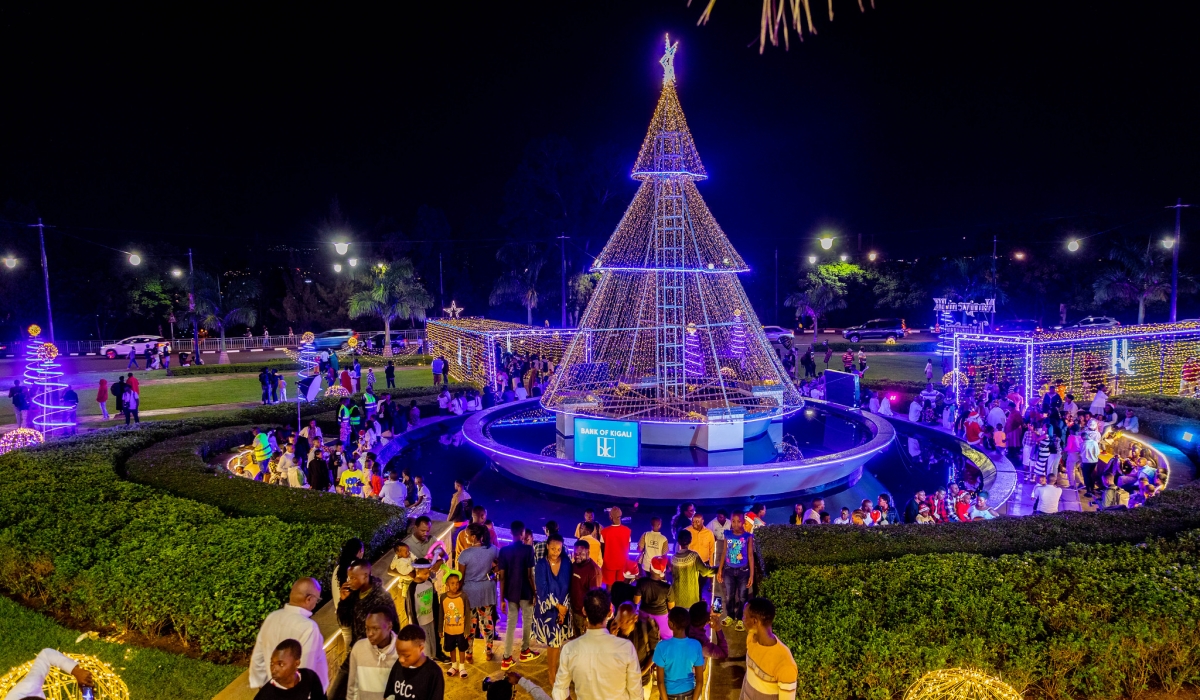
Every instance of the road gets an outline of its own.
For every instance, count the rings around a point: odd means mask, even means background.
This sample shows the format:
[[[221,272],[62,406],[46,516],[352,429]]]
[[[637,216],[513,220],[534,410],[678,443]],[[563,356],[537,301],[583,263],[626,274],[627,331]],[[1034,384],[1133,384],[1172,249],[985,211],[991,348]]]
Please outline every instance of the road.
[[[69,378],[77,375],[89,373],[116,373],[125,371],[129,363],[126,358],[110,359],[98,356],[68,356],[59,358],[61,365],[60,369]],[[0,358],[0,389],[7,391],[14,377],[20,376],[24,371],[25,362],[23,358]],[[273,349],[262,351],[230,351],[230,359],[232,363],[252,362],[284,357],[283,351]],[[216,364],[218,355],[205,353],[202,360],[207,364]],[[145,371],[145,361],[139,358],[139,368]]]

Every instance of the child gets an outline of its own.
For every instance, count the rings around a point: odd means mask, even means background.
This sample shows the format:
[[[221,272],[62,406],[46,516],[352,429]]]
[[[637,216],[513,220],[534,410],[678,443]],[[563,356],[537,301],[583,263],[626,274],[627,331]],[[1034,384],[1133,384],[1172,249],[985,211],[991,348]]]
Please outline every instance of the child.
[[[661,640],[655,648],[653,659],[656,669],[657,683],[661,700],[683,697],[697,698],[703,697],[705,659],[701,645],[697,640],[687,637],[690,624],[690,613],[688,608],[678,607],[671,609],[667,617],[672,636]]]
[[[270,663],[271,681],[260,689],[255,696],[255,700],[282,700],[290,698],[305,698],[309,700],[325,700],[326,696],[320,679],[313,670],[300,668],[302,652],[300,643],[294,639],[285,639],[277,645],[272,654]]]
[[[413,581],[409,588],[405,604],[405,612],[411,626],[416,624],[424,633],[424,654],[440,661],[447,659],[440,648],[438,631],[441,627],[442,607],[438,593],[433,583],[430,579],[434,565],[428,558],[419,558],[413,561]]]
[[[397,662],[393,665],[385,687],[385,697],[394,698],[416,698],[420,699],[444,697],[444,679],[438,667],[428,659],[424,651],[428,644],[428,639],[421,627],[410,624],[400,630],[397,636],[396,645]]]
[[[413,559],[408,544],[404,542],[400,542],[395,545],[394,552],[394,557],[389,567],[389,572],[397,578],[397,583],[392,589],[392,595],[399,615],[401,627],[414,621],[407,618],[405,602],[407,598],[409,588],[412,584],[414,579]]]
[[[467,677],[465,658],[470,649],[470,643],[465,635],[466,629],[467,612],[470,608],[468,601],[462,590],[461,573],[454,570],[448,570],[445,578],[446,594],[441,598],[442,618],[443,648],[450,658],[450,667],[446,674],[451,677],[459,676],[463,678]]]
[[[1007,436],[1001,423],[997,423],[994,429],[993,435],[994,447],[995,451],[999,453],[1004,453],[1007,448]]]
[[[666,555],[668,543],[667,538],[661,533],[662,517],[655,516],[651,520],[651,531],[643,533],[638,544],[638,564],[643,571],[648,571],[653,558]]]
[[[798,669],[790,651],[774,634],[772,628],[775,615],[775,605],[765,598],[754,598],[745,603],[744,616],[746,631],[746,672],[744,683],[754,690],[753,696],[776,697],[780,700],[794,700],[796,696],[798,676]]]

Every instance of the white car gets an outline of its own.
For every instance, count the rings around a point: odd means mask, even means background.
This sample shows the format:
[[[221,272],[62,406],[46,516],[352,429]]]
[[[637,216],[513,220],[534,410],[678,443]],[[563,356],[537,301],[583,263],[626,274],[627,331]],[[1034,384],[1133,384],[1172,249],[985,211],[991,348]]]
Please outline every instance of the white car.
[[[790,337],[794,340],[794,331],[779,326],[769,325],[764,325],[763,329],[768,340],[773,343],[779,343],[782,337],[786,336]]]
[[[1110,317],[1102,316],[1089,316],[1079,320],[1073,327],[1078,328],[1105,328],[1118,327],[1122,324]]]
[[[158,336],[149,335],[145,336],[132,336],[114,343],[102,346],[99,353],[111,359],[127,356],[132,348],[140,357],[148,347],[155,351],[160,344],[167,342],[165,338]]]

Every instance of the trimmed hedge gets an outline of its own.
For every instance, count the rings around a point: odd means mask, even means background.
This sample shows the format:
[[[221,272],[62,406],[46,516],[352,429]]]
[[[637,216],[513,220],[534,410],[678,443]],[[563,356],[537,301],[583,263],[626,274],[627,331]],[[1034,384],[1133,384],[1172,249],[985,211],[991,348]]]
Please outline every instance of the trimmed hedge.
[[[769,526],[755,532],[768,572],[800,565],[823,565],[877,562],[914,554],[968,553],[992,556],[1046,550],[1069,543],[1103,543],[1140,542],[1151,536],[1165,536],[1200,527],[1200,488],[1200,484],[1165,491],[1140,509],[1083,513],[1066,511],[1051,515],[949,524],[933,527],[905,526],[880,528]]]
[[[125,463],[125,474],[130,480],[162,489],[175,495],[215,506],[228,515],[240,517],[274,516],[283,522],[343,526],[366,543],[371,557],[377,556],[405,531],[406,521],[403,509],[371,499],[351,498],[336,494],[289,488],[249,480],[210,466],[206,461],[213,455],[250,442],[253,437],[249,427],[242,426],[201,432],[165,441],[135,454]]]
[[[1149,410],[1170,415],[1177,418],[1200,421],[1200,400],[1188,397],[1151,394],[1143,394],[1125,393],[1113,398],[1113,404]]]
[[[130,629],[149,635],[176,635],[208,659],[229,660],[249,649],[263,617],[281,604],[293,579],[310,574],[326,581],[342,543],[356,532],[341,524],[288,522],[273,516],[230,518],[217,508],[119,478],[118,469],[131,455],[171,438],[240,424],[278,424],[295,419],[294,405],[283,404],[226,415],[147,423],[133,431],[116,428],[62,440],[37,448],[0,455],[0,586],[6,592],[89,625]],[[323,410],[315,404],[307,412]]]
[[[258,362],[245,363],[192,365],[185,367],[172,368],[172,376],[177,377],[241,373],[256,374],[261,371],[264,367],[279,370],[296,370],[300,366],[294,360],[284,357]]]
[[[1173,694],[1200,678],[1200,566],[1200,533],[1192,530],[1173,540],[1153,540],[1143,544],[1071,545],[1042,553],[991,558],[969,554],[909,556],[891,561],[825,566],[796,566],[773,573],[763,582],[762,593],[777,604],[775,630],[791,650],[799,668],[798,697],[807,700],[851,698],[886,700],[897,698],[926,671],[955,666],[978,668],[996,674],[1027,696],[1061,699],[1134,697],[1152,686]]]

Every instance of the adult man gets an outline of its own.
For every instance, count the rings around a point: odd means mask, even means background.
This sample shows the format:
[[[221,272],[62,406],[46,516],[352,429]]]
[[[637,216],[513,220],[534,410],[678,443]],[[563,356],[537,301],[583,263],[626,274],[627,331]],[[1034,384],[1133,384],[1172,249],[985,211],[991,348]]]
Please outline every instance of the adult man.
[[[710,580],[716,571],[706,563],[699,554],[691,550],[693,531],[690,527],[679,532],[676,552],[671,558],[672,580],[672,593],[674,604],[679,607],[689,608],[694,603],[703,599],[703,582]]]
[[[1134,414],[1132,408],[1126,408],[1124,418],[1116,423],[1116,428],[1124,432],[1137,434],[1139,431],[1139,423],[1138,419]]]
[[[387,472],[385,483],[382,485],[379,496],[382,502],[391,505],[401,507],[405,507],[405,502],[406,488],[398,479],[395,470]]]
[[[391,670],[397,659],[395,647],[395,632],[386,610],[379,609],[368,611],[366,619],[366,637],[357,641],[350,652],[350,662],[347,693],[348,700],[384,700],[387,680]]]
[[[260,371],[258,378],[261,389],[261,404],[266,405],[270,403],[270,389],[269,385],[271,380],[271,376],[267,367],[264,366]]]
[[[1058,513],[1062,489],[1054,482],[1048,483],[1047,476],[1043,474],[1038,477],[1038,485],[1034,487],[1032,494],[1033,502],[1033,509],[1035,513]]]
[[[773,623],[776,611],[774,604],[764,598],[753,598],[745,604],[744,616],[748,633],[746,640],[746,672],[740,695],[740,700],[795,700],[798,682],[798,669],[790,651],[773,633]]]
[[[531,629],[534,614],[533,605],[535,585],[533,547],[523,541],[526,530],[523,521],[513,521],[510,527],[512,543],[500,549],[498,557],[498,576],[506,609],[506,626],[504,640],[504,652],[501,667],[505,672],[515,664],[512,654],[515,629],[519,610],[522,626],[521,650],[518,658],[523,663],[537,658],[540,654],[530,649]]]
[[[600,539],[604,544],[602,574],[605,585],[610,587],[616,581],[622,579],[628,562],[628,554],[632,533],[630,528],[621,524],[622,510],[618,507],[612,507],[608,513],[612,524],[601,531]]]
[[[130,425],[131,417],[134,423],[140,425],[140,418],[138,414],[140,403],[140,397],[136,389],[133,384],[127,382],[123,397],[123,410],[125,417],[125,423],[127,427]]]
[[[728,512],[723,509],[718,510],[715,518],[707,523],[707,528],[712,531],[716,542],[723,541],[726,532],[731,528],[731,524]]]
[[[722,624],[729,625],[736,618],[736,630],[741,631],[745,628],[741,618],[743,605],[753,587],[755,566],[755,549],[753,535],[745,529],[743,514],[736,512],[731,515],[732,526],[720,546],[718,571],[716,577],[718,583],[723,583],[727,594],[726,607],[727,615]]]
[[[649,697],[654,676],[653,654],[660,640],[657,627],[648,620],[641,618],[632,602],[624,602],[617,608],[615,636],[630,641],[638,658],[644,697]]]
[[[80,687],[93,688],[92,674],[75,660],[54,649],[46,648],[41,650],[35,658],[30,669],[20,681],[5,696],[5,700],[26,700],[30,698],[44,698],[43,686],[53,667],[73,676]]]
[[[314,578],[299,578],[292,586],[287,604],[267,616],[260,629],[252,653],[249,670],[249,681],[251,689],[262,687],[270,681],[270,657],[280,642],[286,639],[296,639],[301,645],[300,667],[312,670],[320,679],[323,688],[328,688],[329,678],[323,637],[317,624],[311,618],[312,612],[320,601],[321,587]]]
[[[436,387],[441,384],[442,374],[444,367],[444,362],[441,357],[435,357],[431,363],[431,368],[433,376],[433,385]]]
[[[431,526],[431,519],[427,516],[421,516],[416,519],[412,532],[404,541],[409,547],[413,559],[422,558],[430,558],[429,554],[437,542],[430,534]]]
[[[574,545],[572,564],[572,577],[569,589],[569,595],[572,611],[573,632],[577,636],[581,635],[586,627],[586,614],[584,606],[587,592],[593,589],[600,588],[603,583],[600,567],[593,561],[590,555],[590,545],[580,538]]]
[[[612,606],[606,590],[596,588],[587,592],[583,604],[587,630],[582,636],[567,643],[562,649],[558,671],[552,692],[553,700],[569,700],[571,684],[575,683],[575,697],[579,700],[643,700],[640,663],[633,645],[630,641],[611,635],[605,626],[612,613]]]
[[[559,524],[554,520],[549,520],[543,525],[543,529],[546,539],[537,541],[533,545],[535,563],[540,560],[546,558],[546,545],[547,541],[551,536],[559,533]]]
[[[18,428],[27,427],[27,419],[29,408],[29,399],[25,388],[21,383],[21,378],[16,378],[8,394],[13,406],[16,420],[16,424]]]
[[[369,561],[358,558],[347,567],[346,581],[335,594],[340,596],[340,603],[337,608],[338,623],[347,647],[353,649],[353,645],[366,637],[366,620],[369,614],[382,611],[388,619],[388,624],[393,631],[398,627],[398,617],[393,599],[378,577],[371,574],[371,565]],[[331,700],[339,700],[345,697],[349,670],[349,654],[342,663],[341,672],[330,690],[329,696]]]
[[[699,512],[693,516],[691,526],[687,528],[691,536],[690,549],[697,554],[701,563],[710,568],[715,567],[716,545],[716,538],[712,531],[705,526],[704,518]],[[712,583],[714,579],[708,574],[699,579],[699,588],[701,599],[711,598]]]
[[[824,500],[821,498],[817,498],[812,501],[811,507],[803,513],[801,520],[801,524],[809,524],[812,520],[820,524],[821,518],[821,512],[824,511]]]
[[[135,347],[131,345],[129,351],[127,355],[128,361],[127,365],[127,369],[140,369],[140,368],[137,362],[137,355]]]
[[[906,505],[903,516],[903,523],[915,523],[919,510],[920,505],[926,502],[926,493],[922,490],[918,490]]]
[[[256,481],[263,481],[269,473],[269,462],[273,454],[267,433],[256,426],[253,430],[254,436],[252,441],[254,462],[258,465],[259,471],[255,478]]]

